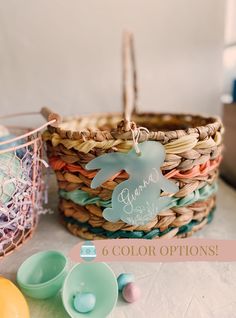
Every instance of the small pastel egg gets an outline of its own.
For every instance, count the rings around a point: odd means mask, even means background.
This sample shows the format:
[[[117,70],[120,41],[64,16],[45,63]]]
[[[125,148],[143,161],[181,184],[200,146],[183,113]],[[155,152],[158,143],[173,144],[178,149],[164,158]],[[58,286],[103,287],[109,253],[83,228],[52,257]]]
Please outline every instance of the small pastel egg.
[[[87,313],[93,310],[96,304],[96,296],[92,293],[87,292],[83,292],[75,295],[73,303],[74,303],[74,309],[79,312],[82,313]]]
[[[135,281],[134,276],[133,274],[129,273],[123,273],[119,275],[117,279],[118,286],[118,290],[120,291],[124,290],[123,289],[127,284]]]
[[[131,303],[135,302],[136,301],[140,298],[141,294],[140,288],[135,283],[131,282],[132,283],[128,283],[124,288],[122,292],[122,295],[125,301]]]
[[[5,278],[0,276],[0,317],[3,318],[30,318],[30,314],[28,305],[25,298],[19,289],[9,280]]]

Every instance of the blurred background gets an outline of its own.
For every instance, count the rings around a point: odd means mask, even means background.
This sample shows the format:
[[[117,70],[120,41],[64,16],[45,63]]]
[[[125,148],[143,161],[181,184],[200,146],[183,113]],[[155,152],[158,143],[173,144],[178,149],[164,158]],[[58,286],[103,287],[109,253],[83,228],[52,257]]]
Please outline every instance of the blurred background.
[[[69,0],[42,0],[38,1],[26,0],[0,0],[0,114],[22,111],[37,110],[43,105],[47,105],[61,114],[81,114],[102,111],[121,111],[121,34],[124,29],[134,30],[139,80],[141,110],[181,112],[201,112],[215,114],[221,114],[221,96],[232,93],[233,79],[236,75],[236,54],[234,45],[236,40],[236,0],[210,0],[98,0]],[[229,95],[223,99],[229,101]]]

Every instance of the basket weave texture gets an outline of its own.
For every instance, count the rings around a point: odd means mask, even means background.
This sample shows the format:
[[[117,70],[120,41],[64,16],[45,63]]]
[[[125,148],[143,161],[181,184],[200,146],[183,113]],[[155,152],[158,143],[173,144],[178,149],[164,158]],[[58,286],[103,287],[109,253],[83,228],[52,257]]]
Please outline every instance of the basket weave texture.
[[[110,223],[103,218],[102,212],[105,207],[109,206],[113,190],[117,185],[128,178],[127,172],[122,171],[96,189],[91,189],[89,184],[98,171],[86,171],[85,165],[96,157],[108,152],[128,152],[133,145],[132,135],[131,131],[125,131],[121,116],[114,114],[82,117],[78,118],[68,118],[57,127],[50,127],[44,134],[44,139],[47,144],[47,150],[50,163],[55,172],[58,181],[60,200],[60,210],[65,224],[72,233],[86,239],[126,237],[141,238],[147,238],[183,236],[188,236],[200,229],[211,220],[215,206],[216,188],[216,182],[218,175],[219,165],[221,161],[223,127],[219,118],[188,115],[158,114],[141,114],[132,116],[132,121],[138,126],[148,127],[149,133],[140,132],[139,142],[146,140],[156,140],[164,145],[166,153],[165,162],[161,168],[164,175],[176,183],[179,187],[179,192],[174,195],[172,205],[166,210],[157,215],[153,220],[144,226],[131,226],[121,221],[114,223]]]

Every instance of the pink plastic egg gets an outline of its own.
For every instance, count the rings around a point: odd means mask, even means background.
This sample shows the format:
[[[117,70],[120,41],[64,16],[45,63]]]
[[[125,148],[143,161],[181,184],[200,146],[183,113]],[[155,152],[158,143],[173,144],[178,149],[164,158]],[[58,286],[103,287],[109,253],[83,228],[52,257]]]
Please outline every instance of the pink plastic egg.
[[[123,297],[126,302],[132,303],[136,301],[140,298],[141,294],[140,288],[134,283],[132,282],[130,283],[128,283],[124,288],[122,292]]]

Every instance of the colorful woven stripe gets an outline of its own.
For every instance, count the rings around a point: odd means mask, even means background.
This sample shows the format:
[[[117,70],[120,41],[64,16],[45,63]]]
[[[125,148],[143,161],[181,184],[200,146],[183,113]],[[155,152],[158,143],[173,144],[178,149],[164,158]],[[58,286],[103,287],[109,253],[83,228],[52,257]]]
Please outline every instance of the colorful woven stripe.
[[[115,147],[121,151],[127,152],[133,145],[132,139],[130,140],[124,140],[120,139],[110,140],[97,141],[93,140],[86,140],[86,141],[82,139],[78,140],[74,140],[66,138],[63,138],[57,133],[50,134],[49,132],[44,132],[44,140],[46,141],[50,140],[54,148],[55,147],[61,144],[67,149],[74,149],[81,152],[85,153],[89,153],[93,148],[96,148],[105,150],[110,148]],[[218,146],[222,141],[221,134],[217,131],[214,138],[210,137],[210,138],[204,140],[198,141],[198,136],[193,134],[184,136],[167,144],[164,145],[167,154],[176,154],[186,152],[194,148],[199,148],[203,149]]]
[[[187,171],[181,172],[177,169],[172,170],[166,174],[165,175],[166,178],[177,178],[181,179],[188,178],[193,178],[199,176],[205,176],[210,172],[218,167],[222,159],[222,156],[218,156],[215,160],[209,160],[202,164],[200,164]],[[86,170],[78,164],[69,164],[59,158],[55,157],[51,157],[49,161],[52,168],[56,171],[65,170],[65,171],[74,172],[78,172],[82,174],[84,176],[90,178],[88,179],[93,179],[97,173],[97,171],[90,171]],[[112,177],[110,180],[114,180],[116,178],[128,179],[128,175],[126,172],[122,171]]]
[[[198,189],[191,193],[187,196],[182,198],[178,198],[174,196],[171,198],[171,202],[165,208],[165,209],[169,209],[173,207],[181,207],[185,206],[190,205],[198,201],[202,201],[205,200],[215,193],[216,193],[217,189],[217,184],[215,183],[212,185],[207,185],[200,189]],[[93,197],[86,192],[81,190],[76,190],[69,192],[63,190],[59,190],[59,195],[63,198],[67,200],[70,200],[79,205],[83,206],[91,204],[97,204],[97,205],[105,208],[110,207],[111,207],[111,200],[103,200],[98,196],[93,196]]]

